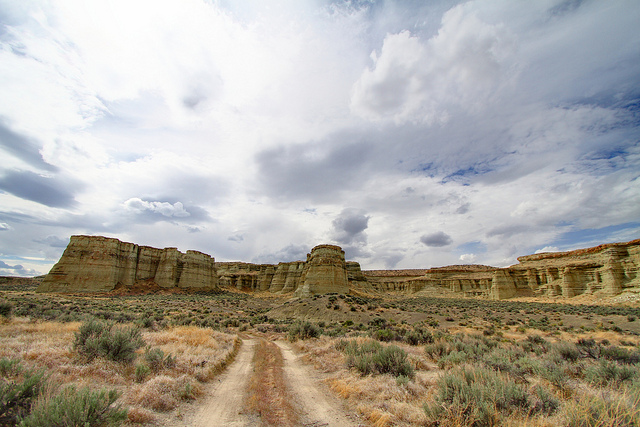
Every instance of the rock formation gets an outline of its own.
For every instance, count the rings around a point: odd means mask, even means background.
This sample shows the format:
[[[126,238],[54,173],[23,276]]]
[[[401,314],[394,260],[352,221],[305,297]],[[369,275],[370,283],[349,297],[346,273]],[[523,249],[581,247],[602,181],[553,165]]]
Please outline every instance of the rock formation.
[[[348,275],[344,252],[340,247],[331,245],[320,245],[313,248],[310,254],[307,255],[307,260],[304,266],[300,280],[302,285],[296,290],[295,295],[302,297],[307,297],[318,294],[334,293],[345,294],[349,292]]]
[[[347,293],[353,290],[370,292],[414,294],[419,292],[433,294],[434,290],[445,290],[451,295],[503,299],[522,296],[545,296],[569,298],[584,294],[616,295],[630,288],[640,288],[640,240],[602,245],[592,248],[566,252],[535,254],[518,258],[519,263],[505,269],[479,265],[461,265],[418,270],[378,270],[362,271],[358,262],[345,262],[345,252],[338,246],[320,245],[313,248],[305,261],[282,262],[276,265],[235,262],[215,263],[213,258],[201,252],[189,251],[184,254],[173,248],[159,249],[122,242],[117,239],[93,236],[72,236],[69,245],[60,260],[37,288],[41,292],[107,292],[121,286],[130,287],[140,283],[153,283],[164,288],[181,288],[205,290],[217,290],[218,286],[245,291],[259,291],[303,297],[326,293]]]
[[[98,236],[72,236],[70,242],[59,261],[51,270],[37,289],[38,292],[108,292],[120,287],[131,287],[140,283],[153,283],[163,288],[179,288],[211,291],[218,290],[218,279],[214,259],[208,255],[195,251],[187,251],[185,255],[174,248],[160,249],[123,242],[117,239]]]
[[[288,294],[293,293],[297,296],[307,296],[323,293],[348,293],[350,285],[367,282],[357,262],[346,262],[344,252],[340,247],[331,245],[320,245],[313,248],[305,261],[281,262],[277,266],[265,264],[252,264],[237,262],[228,262],[216,263],[221,286],[226,287],[231,287],[242,290],[267,291],[278,294]]]
[[[365,278],[373,287],[382,292],[417,293],[428,287],[443,288],[463,296],[479,296],[494,299],[504,299],[523,296],[555,296],[569,298],[584,294],[598,293],[605,296],[616,295],[629,288],[640,288],[640,277],[638,270],[640,263],[640,239],[628,242],[607,244],[591,248],[572,251],[529,255],[518,258],[519,264],[503,269],[485,266],[452,266],[421,270],[380,270],[364,271]]]
[[[607,244],[585,249],[564,252],[544,253],[518,257],[519,263],[507,269],[513,281],[515,291],[512,296],[531,294],[535,295],[573,297],[583,294],[599,293],[608,296],[620,294],[624,289],[640,287],[640,277],[637,272],[640,265],[640,239],[628,242]],[[502,299],[505,294],[501,289],[505,287],[503,279],[492,281],[491,298]]]

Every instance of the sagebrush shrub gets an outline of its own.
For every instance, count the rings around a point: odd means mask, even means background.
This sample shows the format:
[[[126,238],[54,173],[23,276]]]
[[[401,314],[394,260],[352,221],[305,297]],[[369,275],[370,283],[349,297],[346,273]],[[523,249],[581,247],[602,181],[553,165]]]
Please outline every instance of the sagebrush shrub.
[[[493,426],[498,424],[503,416],[508,416],[518,411],[527,412],[531,409],[532,403],[525,389],[507,375],[484,368],[472,368],[465,367],[452,370],[442,375],[436,383],[436,393],[434,403],[425,405],[425,411],[428,417],[435,421],[443,417],[450,417],[458,419],[465,425],[482,426]]]
[[[0,316],[1,316],[7,319],[11,318],[13,311],[13,306],[11,303],[7,302],[0,302]]]
[[[607,360],[601,360],[598,365],[592,366],[585,370],[585,379],[592,384],[600,386],[604,386],[608,384],[615,385],[619,385],[623,383],[632,381],[635,378],[639,376],[640,368],[633,366],[623,365]]]
[[[120,394],[115,390],[108,391],[104,390],[95,391],[88,388],[77,389],[71,386],[65,388],[60,392],[50,397],[38,399],[30,414],[21,421],[20,427],[40,427],[44,426],[51,427],[116,425],[127,419],[127,410],[117,406],[112,406]]]
[[[408,361],[407,353],[399,347],[393,345],[384,347],[378,341],[366,341],[360,344],[353,340],[341,345],[342,350],[347,356],[346,363],[348,367],[353,367],[365,375],[374,374],[389,374],[396,377],[404,377],[413,378],[415,374],[414,369]]]
[[[103,357],[118,362],[132,362],[135,358],[135,351],[144,344],[140,329],[134,326],[129,327],[121,326],[116,326],[114,322],[91,319],[81,325],[79,330],[75,335],[73,347],[76,351],[90,360],[96,357]]]
[[[150,348],[145,353],[145,359],[149,367],[152,371],[157,372],[164,368],[171,368],[175,366],[175,362],[176,358],[170,354],[166,355],[161,349],[157,348]]]
[[[315,338],[321,335],[321,329],[317,326],[309,322],[305,321],[306,322],[297,322],[293,324],[289,327],[289,332],[288,337],[290,341],[295,341],[298,339],[302,339]]]
[[[10,425],[15,424],[15,421],[29,412],[33,402],[44,390],[48,377],[44,370],[33,370],[35,369],[24,370],[17,361],[3,358],[1,363],[4,367],[2,375],[0,379],[0,425]]]

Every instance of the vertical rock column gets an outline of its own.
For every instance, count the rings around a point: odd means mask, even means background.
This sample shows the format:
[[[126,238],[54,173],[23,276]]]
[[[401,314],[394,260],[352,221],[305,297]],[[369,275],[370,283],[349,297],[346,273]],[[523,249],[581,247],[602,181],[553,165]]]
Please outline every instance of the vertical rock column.
[[[349,289],[345,258],[345,253],[340,247],[332,245],[320,245],[313,248],[311,252],[307,257],[307,261],[302,274],[301,281],[302,285],[296,290],[295,295],[301,297],[308,297],[317,294],[334,293],[339,293],[343,294],[348,293]]]
[[[218,290],[218,278],[215,266],[215,261],[213,257],[198,251],[188,250],[182,257],[182,270],[178,279],[178,286],[181,288],[187,288],[205,290]]]
[[[494,272],[494,274],[491,287],[490,294],[491,299],[496,300],[511,298],[516,296],[516,290],[515,283],[513,279],[510,275],[508,271],[504,269],[499,269]]]

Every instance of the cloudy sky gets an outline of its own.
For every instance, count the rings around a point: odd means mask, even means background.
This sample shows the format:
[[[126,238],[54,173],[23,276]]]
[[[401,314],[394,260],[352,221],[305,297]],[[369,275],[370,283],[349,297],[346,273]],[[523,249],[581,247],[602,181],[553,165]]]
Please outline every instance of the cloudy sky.
[[[45,274],[59,258],[71,234],[105,235],[140,244],[203,251],[222,261],[274,262],[302,259],[315,244],[336,243],[365,268],[417,268],[468,263],[504,266],[517,262],[515,257],[540,251],[565,250],[640,237],[640,3],[635,0],[537,0],[528,2],[505,0],[397,0],[246,0],[0,0],[0,275]]]

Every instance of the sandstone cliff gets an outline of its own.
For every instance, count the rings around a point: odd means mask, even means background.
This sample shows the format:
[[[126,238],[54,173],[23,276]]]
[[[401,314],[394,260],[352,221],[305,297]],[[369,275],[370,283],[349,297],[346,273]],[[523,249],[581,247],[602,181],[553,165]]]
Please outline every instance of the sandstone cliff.
[[[325,293],[348,293],[351,285],[355,286],[367,282],[357,262],[346,262],[344,252],[340,247],[331,245],[320,245],[313,248],[305,261],[282,262],[276,265],[262,264],[252,264],[240,262],[226,262],[216,263],[221,286],[234,288],[241,290],[267,291],[277,294],[288,294],[293,293],[297,296],[308,296]]]
[[[501,299],[523,296],[556,296],[568,298],[584,294],[616,295],[631,287],[640,290],[640,240],[602,245],[596,247],[574,251],[529,255],[518,258],[519,263],[505,269],[479,265],[461,265],[417,270],[378,270],[362,271],[358,262],[345,262],[345,253],[339,246],[320,245],[313,248],[305,261],[282,262],[276,265],[235,262],[215,263],[211,256],[195,251],[180,252],[175,248],[159,249],[122,242],[116,239],[92,236],[72,236],[69,245],[60,260],[52,269],[38,288],[38,292],[108,292],[120,286],[130,287],[140,283],[153,283],[164,288],[183,288],[215,291],[219,286],[246,291],[259,291],[304,297],[326,293],[347,293],[352,291],[436,294],[438,290],[451,296],[479,297]]]
[[[211,291],[218,290],[218,279],[214,259],[208,255],[195,251],[187,251],[186,255],[173,248],[160,249],[123,242],[117,239],[98,236],[72,236],[70,242],[59,261],[50,271],[37,289],[38,292],[108,292],[120,287],[131,287],[139,283],[154,283],[163,288],[179,288]]]
[[[501,299],[519,295],[535,295],[573,297],[578,295],[598,293],[607,296],[616,295],[629,288],[640,288],[640,277],[638,270],[640,263],[640,239],[628,242],[607,244],[585,249],[564,252],[546,253],[518,257],[519,264],[503,269],[504,273],[496,274],[493,279],[490,294],[493,299]]]

